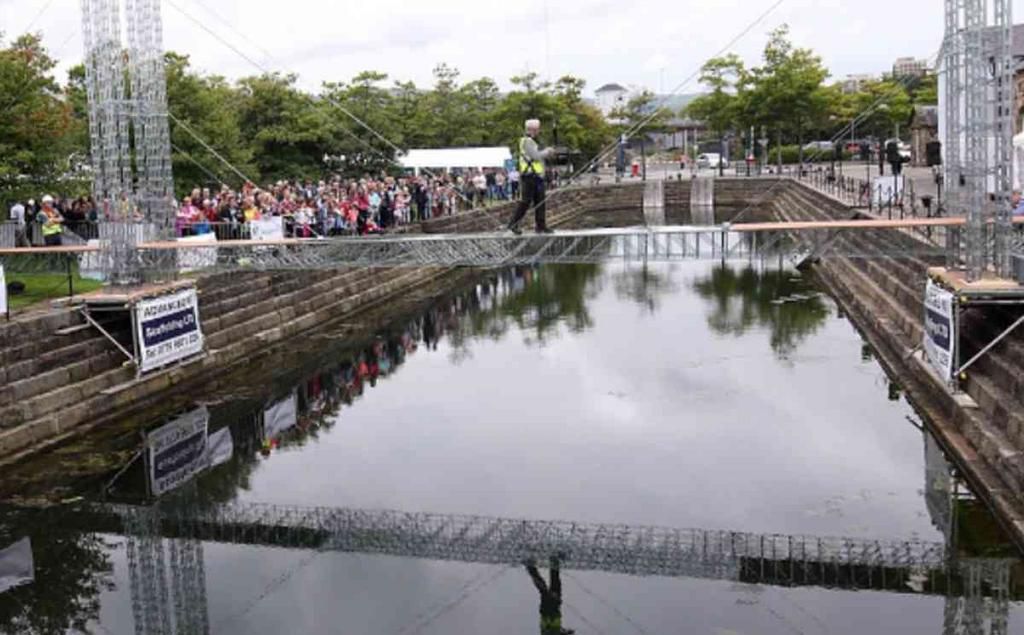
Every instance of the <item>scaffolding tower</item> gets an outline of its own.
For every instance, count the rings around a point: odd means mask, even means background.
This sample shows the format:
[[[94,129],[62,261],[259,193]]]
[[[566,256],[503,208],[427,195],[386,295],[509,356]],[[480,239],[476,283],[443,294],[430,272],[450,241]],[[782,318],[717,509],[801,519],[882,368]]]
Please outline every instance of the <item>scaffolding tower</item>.
[[[945,0],[945,35],[943,53],[946,86],[944,110],[946,146],[945,150],[947,206],[952,215],[962,215],[968,219],[963,246],[968,281],[976,281],[991,266],[1001,278],[1012,277],[1010,253],[1012,231],[1011,220],[1013,105],[1012,12],[1010,0]],[[959,244],[949,244],[949,254],[958,254]]]
[[[103,268],[109,281],[115,284],[140,283],[142,274],[135,245],[150,240],[171,238],[174,220],[173,185],[162,40],[162,25],[159,0],[125,0],[123,23],[120,0],[81,0],[90,144],[93,172],[93,196],[105,219],[101,238]],[[127,47],[123,44],[126,31]]]

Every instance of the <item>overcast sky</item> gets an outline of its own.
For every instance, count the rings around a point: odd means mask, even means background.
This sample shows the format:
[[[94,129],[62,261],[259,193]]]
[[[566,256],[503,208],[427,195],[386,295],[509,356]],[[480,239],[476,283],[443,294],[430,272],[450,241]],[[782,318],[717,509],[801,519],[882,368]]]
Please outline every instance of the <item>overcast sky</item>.
[[[500,3],[475,0],[435,0],[428,2],[377,0],[366,2],[319,0],[164,0],[165,48],[190,55],[196,67],[233,78],[259,72],[255,66],[219,40],[226,41],[265,68],[298,73],[303,86],[314,89],[324,80],[347,80],[363,69],[381,70],[396,78],[429,85],[433,66],[443,61],[462,70],[463,79],[489,75],[507,88],[509,78],[528,69],[548,78],[570,73],[587,79],[588,93],[608,82],[645,86],[659,93],[673,90],[778,0],[520,0]],[[754,64],[770,30],[784,22],[790,25],[795,43],[818,50],[836,79],[851,73],[887,71],[897,56],[931,57],[937,52],[942,34],[942,2],[938,0],[786,0],[730,49]],[[9,36],[29,28],[43,31],[47,45],[62,62],[62,70],[82,57],[81,19],[78,0],[0,0],[0,28]],[[1024,0],[1014,0],[1016,16],[1024,16]],[[209,27],[216,35],[208,34],[185,14]],[[691,81],[680,92],[693,92],[699,85]]]

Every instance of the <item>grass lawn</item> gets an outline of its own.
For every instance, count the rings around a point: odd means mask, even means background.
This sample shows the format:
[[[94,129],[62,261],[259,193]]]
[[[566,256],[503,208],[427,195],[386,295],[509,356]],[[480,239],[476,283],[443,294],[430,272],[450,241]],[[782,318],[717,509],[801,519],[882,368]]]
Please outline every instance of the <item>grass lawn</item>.
[[[24,274],[12,272],[6,272],[6,279],[7,283],[18,281],[25,284],[25,291],[19,295],[8,295],[9,308],[12,312],[40,302],[68,296],[68,278],[66,274],[52,273],[40,273]],[[72,277],[74,293],[78,294],[96,290],[102,286],[101,282],[80,278],[76,272]]]

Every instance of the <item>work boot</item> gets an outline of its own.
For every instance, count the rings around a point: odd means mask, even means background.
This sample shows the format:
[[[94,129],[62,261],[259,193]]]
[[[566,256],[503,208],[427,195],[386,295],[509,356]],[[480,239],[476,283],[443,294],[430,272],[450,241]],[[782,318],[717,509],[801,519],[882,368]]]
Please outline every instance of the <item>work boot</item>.
[[[509,226],[508,225],[507,230],[518,236],[522,234],[522,230],[519,227],[515,226]]]
[[[542,227],[544,228],[540,228],[536,229],[536,233],[539,234],[544,234],[548,235],[556,233],[551,229],[547,227]]]

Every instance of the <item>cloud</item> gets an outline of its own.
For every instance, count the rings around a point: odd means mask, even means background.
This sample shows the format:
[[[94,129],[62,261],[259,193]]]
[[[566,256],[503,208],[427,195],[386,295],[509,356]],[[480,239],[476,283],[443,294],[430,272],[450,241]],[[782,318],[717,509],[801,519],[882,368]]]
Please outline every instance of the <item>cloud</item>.
[[[273,70],[298,73],[302,85],[313,90],[325,80],[347,79],[368,68],[387,72],[392,78],[430,85],[432,68],[442,61],[459,68],[466,79],[489,75],[507,89],[510,77],[528,68],[545,76],[576,75],[586,79],[591,90],[608,81],[657,88],[664,68],[664,86],[675,86],[717,52],[775,0],[651,0],[625,4],[608,0],[521,0],[515,3],[480,3],[476,0],[438,0],[432,3],[411,3],[401,0],[356,3],[321,0],[291,0],[285,5],[267,0],[165,0],[163,10],[166,48],[189,54],[196,68],[233,78],[259,72],[219,40],[227,42]],[[889,68],[894,58],[905,55],[930,56],[937,50],[942,34],[942,10],[933,0],[864,0],[854,3],[841,0],[788,0],[730,49],[756,64],[768,31],[782,23],[790,23],[796,44],[817,49],[836,77],[859,72],[879,73]],[[78,0],[53,0],[34,25],[63,63],[57,74],[81,59],[80,12]],[[39,2],[0,0],[0,22],[7,31],[30,23],[41,8]],[[171,6],[171,2],[215,32],[210,36]],[[1019,15],[1024,0],[1014,1]]]

